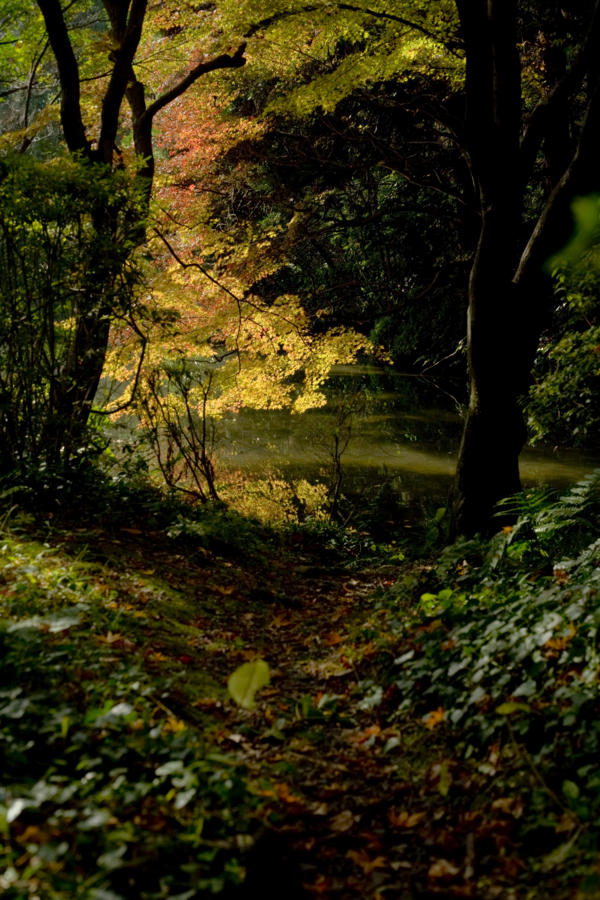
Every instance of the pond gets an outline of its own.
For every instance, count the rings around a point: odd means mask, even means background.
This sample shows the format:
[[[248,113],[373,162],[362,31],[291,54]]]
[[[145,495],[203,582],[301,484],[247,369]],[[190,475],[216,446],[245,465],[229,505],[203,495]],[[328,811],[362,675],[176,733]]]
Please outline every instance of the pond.
[[[350,439],[341,460],[345,477],[344,488],[349,494],[358,491],[365,482],[373,484],[387,479],[407,506],[425,500],[443,505],[446,501],[455,467],[463,423],[460,407],[466,400],[465,383],[459,380],[422,377],[398,373],[388,367],[356,365],[334,367],[325,388],[328,406],[298,415],[282,410],[260,410],[244,409],[219,421],[217,426],[219,439],[218,459],[221,466],[258,475],[276,469],[289,479],[305,478],[311,481],[321,480],[331,460],[329,454],[339,412],[353,402],[357,408],[350,420]],[[523,451],[520,464],[523,485],[566,487],[600,465],[600,454],[576,449],[558,449],[538,445]]]

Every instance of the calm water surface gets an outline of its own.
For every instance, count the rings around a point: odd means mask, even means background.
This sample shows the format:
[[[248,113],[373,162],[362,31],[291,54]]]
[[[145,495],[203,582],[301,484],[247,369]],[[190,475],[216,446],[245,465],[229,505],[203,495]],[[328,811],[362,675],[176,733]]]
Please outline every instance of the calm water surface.
[[[336,412],[355,398],[360,407],[352,417],[350,442],[342,458],[347,490],[357,489],[366,480],[376,482],[388,477],[406,501],[428,497],[442,501],[447,495],[454,471],[463,423],[459,405],[466,401],[465,385],[457,381],[408,376],[376,366],[335,366],[326,385],[327,406],[298,415],[279,410],[261,411],[245,409],[218,422],[220,440],[219,459],[221,465],[258,474],[275,468],[288,478],[318,479],[326,466],[336,424]],[[552,447],[538,446],[524,450],[521,456],[521,474],[524,485],[566,487],[600,465],[600,453],[570,449],[555,451]]]

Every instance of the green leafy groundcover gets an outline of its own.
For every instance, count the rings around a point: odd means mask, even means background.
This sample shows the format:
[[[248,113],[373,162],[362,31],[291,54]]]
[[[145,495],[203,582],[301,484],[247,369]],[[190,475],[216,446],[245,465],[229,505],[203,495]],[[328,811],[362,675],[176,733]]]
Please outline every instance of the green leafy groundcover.
[[[532,864],[548,872],[567,863],[589,873],[600,844],[600,541],[587,542],[597,530],[598,476],[597,472],[560,499],[530,494],[530,511],[523,511],[515,527],[506,527],[492,541],[464,541],[446,549],[438,561],[437,570],[427,572],[424,581],[408,575],[382,596],[381,604],[395,615],[387,627],[397,654],[388,675],[401,700],[396,716],[419,716],[427,727],[445,730],[457,756],[492,777],[499,792],[523,798],[526,805],[521,836],[534,835],[539,857]],[[584,890],[599,890],[600,878],[592,872],[584,881]],[[416,610],[398,615],[416,596],[420,597]],[[431,589],[422,594],[426,581]]]
[[[148,673],[100,640],[114,616],[86,568],[60,558],[47,546],[0,535],[0,847],[0,892],[8,900],[32,895],[53,899],[117,900],[121,897],[184,898],[217,892],[241,880],[240,853],[248,843],[249,818],[257,800],[248,794],[241,770],[229,757],[206,749],[199,734],[169,713],[164,687],[154,686]]]

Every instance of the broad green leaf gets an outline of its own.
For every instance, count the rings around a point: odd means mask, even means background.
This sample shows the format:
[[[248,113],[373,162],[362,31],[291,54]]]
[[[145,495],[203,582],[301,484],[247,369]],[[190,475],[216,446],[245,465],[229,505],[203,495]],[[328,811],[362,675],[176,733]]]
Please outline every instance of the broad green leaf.
[[[565,780],[562,785],[562,792],[565,797],[570,800],[577,800],[580,795],[580,790],[577,784],[569,780]]]
[[[236,703],[243,708],[250,710],[255,707],[254,698],[256,691],[268,685],[270,680],[270,669],[268,663],[260,658],[253,661],[243,664],[230,675],[228,681],[228,687],[230,694]]]
[[[521,711],[526,712],[531,712],[531,707],[527,704],[510,701],[502,704],[495,709],[496,713],[506,716],[512,715],[513,713]]]

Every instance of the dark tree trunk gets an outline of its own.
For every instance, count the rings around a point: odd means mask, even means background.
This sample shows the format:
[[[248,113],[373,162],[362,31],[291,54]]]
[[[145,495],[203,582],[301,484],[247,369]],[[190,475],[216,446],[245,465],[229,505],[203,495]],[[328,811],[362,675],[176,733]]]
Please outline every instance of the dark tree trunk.
[[[597,1],[587,37],[574,64],[532,116],[524,138],[519,147],[521,106],[516,28],[517,10],[516,0],[456,0],[467,53],[467,151],[480,198],[482,227],[469,285],[468,352],[471,391],[469,408],[461,445],[453,493],[454,535],[487,534],[495,530],[494,509],[499,500],[520,490],[518,458],[526,438],[521,402],[529,387],[531,371],[539,341],[551,307],[552,283],[543,267],[550,256],[564,246],[572,230],[570,204],[575,196],[600,189],[600,172],[596,161],[600,144],[600,93],[598,89],[597,42],[600,36],[600,5]],[[566,101],[586,77],[590,99],[576,150],[551,194],[524,251],[520,255],[518,244],[522,226],[526,182],[539,150],[558,116],[564,131]],[[551,158],[555,169],[560,155],[556,147]],[[559,148],[564,160],[565,135]]]

